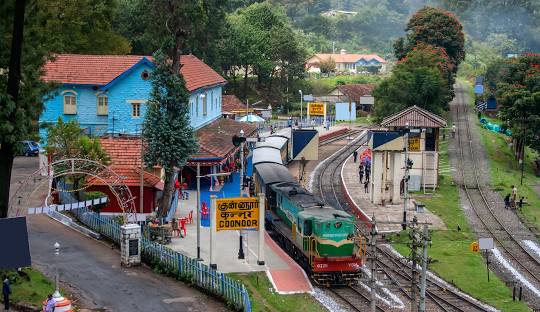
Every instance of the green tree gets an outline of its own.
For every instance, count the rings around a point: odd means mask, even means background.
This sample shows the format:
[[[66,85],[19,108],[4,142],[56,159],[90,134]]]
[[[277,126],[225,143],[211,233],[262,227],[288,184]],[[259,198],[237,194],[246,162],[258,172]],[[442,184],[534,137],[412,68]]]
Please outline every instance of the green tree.
[[[234,74],[241,68],[244,76],[242,97],[247,97],[248,80],[250,73],[257,76],[257,85],[260,90],[266,89],[268,97],[273,90],[275,79],[280,79],[280,93],[283,88],[283,81],[286,77],[290,80],[303,76],[305,61],[307,57],[307,53],[299,34],[293,28],[283,11],[283,7],[272,5],[270,2],[255,3],[246,8],[237,10],[234,14],[228,15],[228,35],[224,40],[224,55],[230,57],[225,63],[224,71]]]
[[[413,15],[409,21],[406,28],[406,39],[400,38],[394,46],[395,50],[395,54],[398,59],[402,58],[417,45],[422,43],[444,48],[449,58],[453,65],[453,72],[457,71],[458,66],[465,57],[464,42],[464,34],[462,30],[462,26],[458,19],[451,13],[438,8],[429,7],[425,7]]]
[[[507,123],[511,127],[514,137],[539,152],[540,152],[540,56],[534,55],[521,57],[508,61],[503,64],[493,64],[488,72],[487,78],[490,84],[497,83],[497,97],[498,101],[501,106],[500,115]]]
[[[25,9],[40,12],[42,3],[34,1],[5,1],[0,4],[0,61],[0,218],[8,216],[10,182],[12,166],[18,142],[28,138],[36,133],[37,128],[35,123],[42,109],[42,96],[51,88],[40,80],[42,65],[48,55],[48,50],[44,43],[48,40],[46,34],[40,31],[45,20],[42,14],[25,14]]]
[[[176,169],[184,166],[189,156],[197,151],[198,145],[189,121],[189,93],[186,88],[184,79],[177,69],[174,69],[172,60],[166,56],[159,50],[154,56],[156,67],[151,75],[152,89],[150,96],[148,109],[144,119],[143,138],[147,148],[144,157],[146,166],[160,165],[165,171],[165,189],[159,205],[159,214],[163,216],[167,214],[171,201],[174,186]]]
[[[48,136],[47,145],[45,149],[53,162],[61,159],[78,158],[93,160],[106,166],[110,164],[110,157],[102,148],[98,138],[91,138],[83,134],[78,122],[74,120],[66,122],[59,118],[57,123],[48,127]],[[76,174],[69,177],[72,183],[72,189],[79,190],[84,184],[87,175]],[[90,165],[85,169],[98,171],[101,167]],[[78,200],[82,200],[81,192],[77,191],[75,193]],[[61,170],[68,168],[59,168]]]
[[[447,79],[444,77],[439,64],[440,57],[434,50],[430,53],[425,50],[413,50],[399,63],[395,67],[390,77],[379,84],[373,93],[376,100],[375,109],[375,113],[379,121],[385,117],[400,111],[411,106],[416,105],[434,113],[439,114],[446,110],[449,102],[452,97],[451,88],[449,88]]]
[[[35,0],[40,10],[33,10],[36,14],[45,16],[39,30],[47,35],[47,41],[50,51],[60,53],[113,54],[128,54],[131,50],[130,44],[127,39],[115,32],[113,28],[113,23],[116,19],[118,14],[117,0]]]
[[[336,68],[336,63],[334,59],[332,58],[327,58],[329,59],[321,60],[321,61],[319,65],[321,73],[330,73],[335,72]]]

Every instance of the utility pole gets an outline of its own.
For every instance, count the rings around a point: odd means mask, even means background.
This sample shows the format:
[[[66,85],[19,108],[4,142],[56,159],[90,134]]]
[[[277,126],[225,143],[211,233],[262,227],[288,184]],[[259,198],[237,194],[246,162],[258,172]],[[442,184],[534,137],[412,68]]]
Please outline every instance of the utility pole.
[[[418,239],[419,241],[419,235],[417,227],[417,220],[416,215],[411,223],[411,229],[410,236],[411,242],[410,246],[411,250],[412,272],[411,277],[411,312],[416,312],[417,310],[416,298],[417,292],[417,249],[419,244]]]
[[[371,303],[370,301],[371,307],[371,311],[376,312],[376,277],[375,279],[376,271],[376,264],[377,256],[376,239],[377,233],[375,215],[372,218],[372,225],[370,233],[370,237],[371,259],[371,274],[369,283],[370,285]]]
[[[243,140],[240,144],[240,179],[239,183],[240,185],[240,197],[244,196],[243,195],[243,190],[244,168],[244,142]],[[243,239],[242,230],[239,230],[239,246],[238,259],[245,259],[245,256],[243,248]],[[240,131],[240,137],[244,139],[244,132],[242,128]],[[247,115],[247,111],[246,109],[246,113]]]
[[[408,191],[408,187],[409,165],[408,153],[409,137],[409,124],[407,121],[406,126],[404,143],[405,147],[405,152],[404,159],[405,157],[404,165],[405,163],[404,185],[404,197],[403,214],[403,218],[402,229],[405,230],[407,225],[407,221]]]
[[[144,195],[144,166],[143,155],[144,151],[143,136],[143,125],[141,125],[141,133],[140,138],[141,142],[140,149],[140,202],[139,200],[140,206],[140,210],[141,216],[144,212],[144,199],[143,201]]]
[[[423,247],[422,268],[420,282],[420,295],[419,312],[425,312],[426,310],[425,304],[426,294],[425,296],[426,290],[426,279],[428,259],[428,244],[430,240],[428,228],[428,224],[424,224],[423,229],[423,233],[422,237],[423,243]]]
[[[201,163],[197,162],[197,202],[196,206],[197,210],[197,261],[202,261],[202,259],[200,255],[200,237],[201,217],[201,208],[200,199],[201,201],[200,194],[201,190],[200,189],[200,164]]]

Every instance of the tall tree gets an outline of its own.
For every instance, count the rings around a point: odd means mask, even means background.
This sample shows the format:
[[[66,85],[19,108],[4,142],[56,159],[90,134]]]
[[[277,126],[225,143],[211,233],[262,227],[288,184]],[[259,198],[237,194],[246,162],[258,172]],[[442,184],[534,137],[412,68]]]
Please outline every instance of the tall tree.
[[[443,75],[440,66],[441,57],[437,51],[427,50],[413,50],[397,64],[393,71],[391,76],[383,81],[373,92],[376,99],[375,112],[378,120],[411,106],[416,105],[434,113],[440,114],[446,109],[449,101],[452,97],[447,79]]]
[[[540,55],[529,55],[507,61],[503,64],[493,64],[488,71],[487,77],[492,84],[496,83],[498,101],[501,106],[500,113],[501,117],[506,121],[511,128],[514,137],[518,139],[520,144],[524,143],[540,153]]]
[[[2,176],[0,179],[0,218],[6,218],[8,214],[10,181],[16,140],[12,137],[16,135],[12,120],[16,118],[17,105],[19,104],[19,98],[21,75],[21,65],[23,38],[25,8],[26,4],[26,0],[20,0],[15,2],[15,7],[13,13],[13,28],[9,61],[9,68],[6,89],[2,88],[6,92],[0,99],[1,110],[0,121],[7,124],[0,124],[0,133],[4,134],[0,140],[0,173]]]
[[[444,48],[453,65],[453,72],[457,71],[458,66],[465,57],[463,28],[461,24],[454,14],[438,8],[428,7],[424,7],[413,15],[409,21],[406,28],[407,33],[406,38],[400,38],[395,45],[395,54],[398,59],[402,58],[417,45],[422,43]]]
[[[197,151],[197,142],[190,124],[189,115],[189,93],[186,88],[184,79],[177,69],[175,69],[172,60],[159,51],[153,56],[156,67],[151,76],[152,86],[148,109],[144,119],[143,138],[147,147],[144,157],[146,166],[161,165],[165,172],[165,189],[159,205],[159,214],[165,217],[169,208],[174,187],[176,169],[184,166],[190,155]]]
[[[197,151],[197,142],[194,136],[189,120],[189,93],[186,88],[185,83],[180,71],[181,67],[181,56],[190,41],[197,33],[199,27],[206,25],[208,18],[202,1],[196,0],[187,1],[181,0],[154,0],[149,2],[149,16],[154,17],[153,24],[154,34],[163,34],[164,42],[162,43],[163,49],[155,54],[156,68],[152,76],[152,90],[149,102],[149,107],[145,117],[143,136],[148,147],[145,159],[147,165],[161,165],[165,171],[165,185],[162,198],[160,199],[159,210],[160,215],[166,215],[170,205],[174,188],[175,177],[177,169],[184,165],[190,155]]]

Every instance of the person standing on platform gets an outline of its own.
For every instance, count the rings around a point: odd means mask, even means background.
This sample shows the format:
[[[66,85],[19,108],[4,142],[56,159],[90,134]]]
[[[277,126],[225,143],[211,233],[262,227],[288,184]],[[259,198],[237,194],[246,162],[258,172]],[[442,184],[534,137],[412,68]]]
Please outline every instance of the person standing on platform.
[[[369,180],[366,179],[365,183],[364,181],[364,189],[365,193],[369,193]]]
[[[364,169],[363,164],[361,163],[358,168],[360,183],[363,183]]]
[[[11,291],[10,282],[9,284],[9,279],[6,274],[3,277],[3,298],[4,302],[5,310],[9,310],[10,305],[9,298],[12,292]]]
[[[353,153],[354,164],[355,163],[357,162],[358,153],[356,149]]]
[[[504,198],[505,209],[508,209],[510,205],[510,194],[507,194]]]

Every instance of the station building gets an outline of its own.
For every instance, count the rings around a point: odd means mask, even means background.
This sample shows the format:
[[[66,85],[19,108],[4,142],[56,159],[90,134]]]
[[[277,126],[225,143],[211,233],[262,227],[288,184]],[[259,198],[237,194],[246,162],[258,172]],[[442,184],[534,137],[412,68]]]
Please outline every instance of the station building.
[[[405,172],[405,144],[407,144],[407,150],[408,158],[414,163],[409,171],[408,190],[413,191],[418,191],[422,189],[427,193],[438,185],[439,161],[439,130],[447,125],[446,120],[415,105],[382,120],[381,125],[388,129],[384,131],[373,131],[369,146],[372,151],[371,174],[370,178],[371,188],[371,201],[376,204],[390,204],[400,203],[404,200],[402,195],[404,187],[403,180]]]

